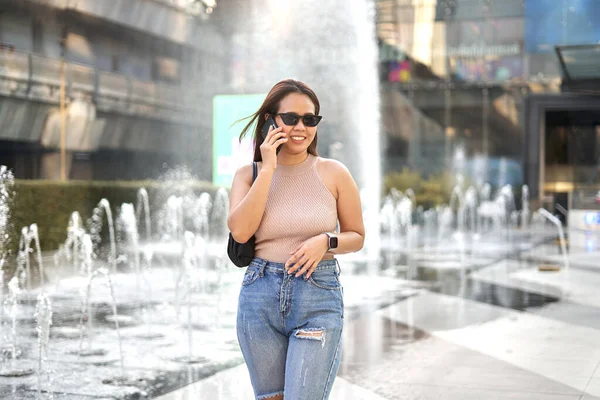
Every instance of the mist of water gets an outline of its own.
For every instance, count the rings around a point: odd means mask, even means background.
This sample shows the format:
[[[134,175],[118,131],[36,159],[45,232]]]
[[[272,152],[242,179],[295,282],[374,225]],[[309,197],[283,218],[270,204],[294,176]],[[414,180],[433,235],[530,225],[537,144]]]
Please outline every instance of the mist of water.
[[[145,188],[140,188],[137,193],[137,203],[135,209],[135,213],[136,219],[139,223],[141,220],[141,213],[144,212],[144,217],[146,237],[146,241],[151,241],[151,222],[149,201],[148,194]]]
[[[318,128],[319,148],[328,150],[336,149],[335,154],[322,154],[326,156],[338,155],[351,172],[359,187],[363,208],[366,233],[364,249],[361,254],[366,259],[376,261],[379,257],[379,212],[381,192],[380,105],[377,61],[378,57],[375,24],[375,8],[373,0],[358,0],[354,1],[336,0],[326,1],[308,0],[300,2],[263,0],[240,7],[239,14],[231,16],[238,31],[233,33],[231,51],[235,67],[232,88],[241,93],[265,93],[279,80],[291,78],[303,81],[313,88],[319,97],[323,121]]]
[[[37,373],[38,389],[38,397],[40,397],[42,392],[43,385],[42,382],[44,374],[50,383],[50,374],[46,370],[46,366],[48,355],[48,350],[50,334],[50,327],[52,324],[52,308],[50,299],[46,293],[40,293],[37,298],[37,302],[35,314],[36,322],[36,331],[38,336],[37,340],[38,350],[38,367],[36,373]],[[51,391],[51,389],[47,387],[47,391]]]
[[[117,301],[111,277],[107,269],[103,268],[99,268],[93,272],[89,279],[85,293],[85,299],[83,303],[82,310],[79,323],[80,327],[79,356],[84,355],[83,348],[84,317],[87,315],[88,320],[90,322],[93,314],[90,309],[90,298],[92,291],[92,284],[96,277],[101,276],[106,278],[106,283],[110,292],[111,306],[114,318],[115,327],[117,335],[119,354],[121,376],[125,377],[124,362],[124,358],[122,346],[122,341],[117,310]],[[88,349],[92,350],[92,328],[91,323],[88,326]],[[90,355],[96,355],[96,352],[91,351]]]
[[[14,183],[14,177],[11,171],[4,165],[0,165],[0,268],[2,265],[8,250],[9,240],[8,232],[10,219],[10,203],[13,196],[12,190]]]
[[[36,260],[40,277],[40,284],[44,285],[44,269],[38,232],[37,224],[33,223],[28,227],[22,227],[17,260],[17,269],[15,275],[21,277],[25,278],[28,290],[32,290],[32,270],[31,266],[30,253],[35,252]],[[35,250],[31,247],[33,242],[35,246]]]

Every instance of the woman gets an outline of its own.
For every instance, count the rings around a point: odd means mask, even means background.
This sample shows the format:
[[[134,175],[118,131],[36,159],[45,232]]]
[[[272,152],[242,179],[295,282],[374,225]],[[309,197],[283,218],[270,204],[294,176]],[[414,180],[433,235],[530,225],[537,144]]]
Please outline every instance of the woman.
[[[231,189],[228,225],[235,240],[244,244],[254,235],[256,240],[255,257],[245,273],[240,294],[237,321],[238,338],[257,399],[315,400],[328,398],[340,362],[343,319],[343,298],[338,265],[333,255],[359,251],[364,244],[364,229],[358,189],[350,173],[340,162],[319,157],[316,150],[320,105],[316,94],[304,83],[288,79],[276,84],[241,133],[240,140],[256,121],[254,157],[258,172],[254,183],[252,163],[242,167],[236,172]],[[270,127],[264,140],[261,132],[269,116],[274,119],[277,128]],[[334,233],[339,220],[339,233]]]

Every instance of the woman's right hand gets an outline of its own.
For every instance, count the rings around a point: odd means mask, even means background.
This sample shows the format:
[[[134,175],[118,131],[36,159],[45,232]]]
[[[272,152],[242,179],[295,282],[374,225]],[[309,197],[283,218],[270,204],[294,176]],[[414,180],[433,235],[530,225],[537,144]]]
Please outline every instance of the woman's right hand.
[[[271,126],[267,135],[260,147],[262,158],[262,168],[269,168],[275,171],[277,164],[277,156],[276,151],[279,146],[288,141],[287,134],[282,130],[282,126],[275,129]]]

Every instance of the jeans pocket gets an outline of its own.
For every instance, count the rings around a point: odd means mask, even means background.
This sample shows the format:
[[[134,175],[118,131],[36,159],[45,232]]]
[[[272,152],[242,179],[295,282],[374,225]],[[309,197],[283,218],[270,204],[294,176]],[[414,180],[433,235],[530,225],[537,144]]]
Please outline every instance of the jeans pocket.
[[[316,271],[312,274],[308,280],[311,284],[317,287],[322,289],[333,290],[339,290],[341,286],[336,272],[332,270],[328,270],[324,271]]]
[[[247,286],[251,284],[256,281],[259,276],[258,268],[254,267],[248,267],[248,268],[245,273],[242,283],[243,286]]]

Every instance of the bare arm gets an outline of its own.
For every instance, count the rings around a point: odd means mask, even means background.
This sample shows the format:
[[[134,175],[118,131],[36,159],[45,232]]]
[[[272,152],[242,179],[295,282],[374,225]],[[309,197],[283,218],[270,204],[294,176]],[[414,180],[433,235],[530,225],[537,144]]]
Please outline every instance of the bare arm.
[[[269,168],[261,168],[253,185],[252,184],[252,165],[250,164],[239,169],[235,174],[231,190],[229,212],[227,223],[234,239],[240,243],[245,243],[252,237],[258,228],[263,216],[274,170]]]
[[[276,147],[288,141],[287,136],[280,127],[274,129],[270,128],[268,133],[260,148],[263,161],[256,180],[252,185],[252,175],[253,169],[251,164],[238,169],[234,177],[231,190],[229,212],[227,223],[234,239],[240,243],[246,243],[256,232],[262,219],[265,209],[271,182],[277,164]]]
[[[338,240],[338,247],[328,251],[334,254],[341,254],[359,251],[363,247],[365,234],[359,192],[356,184],[347,168],[339,162],[332,160],[327,160],[323,169],[327,170],[324,182],[327,186],[332,188],[336,195],[338,219],[340,224],[340,232],[337,236]],[[284,263],[288,273],[298,276],[305,274],[308,279],[323,256],[328,250],[328,239],[326,234],[322,233],[305,241],[292,252],[292,256]]]
[[[337,201],[337,209],[340,228],[340,233],[337,235],[338,239],[338,247],[329,251],[337,255],[359,251],[364,245],[365,232],[360,197],[358,188],[353,178],[347,168],[342,164],[338,162],[334,162],[336,165],[335,179],[338,196]]]

